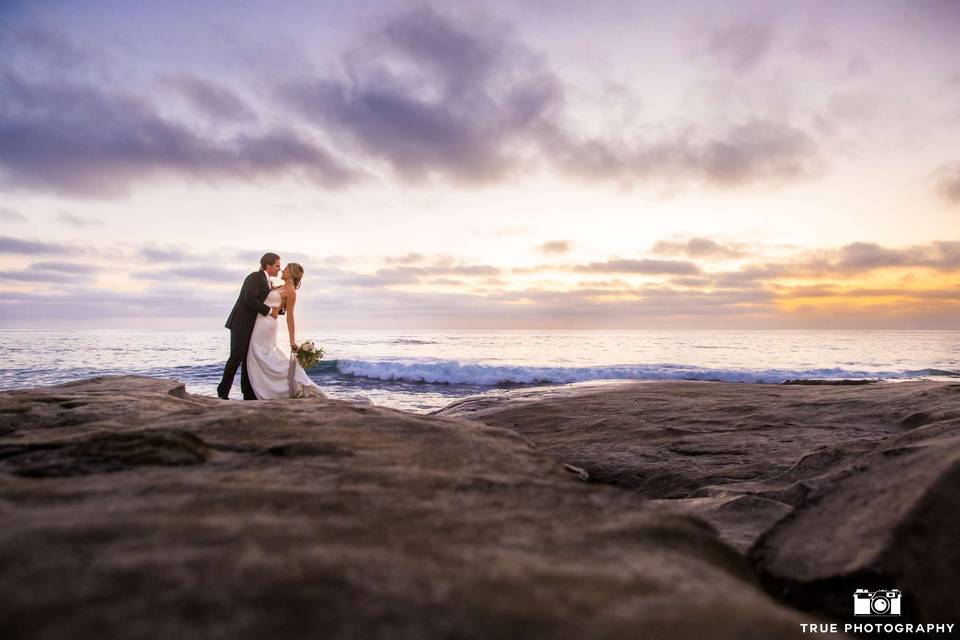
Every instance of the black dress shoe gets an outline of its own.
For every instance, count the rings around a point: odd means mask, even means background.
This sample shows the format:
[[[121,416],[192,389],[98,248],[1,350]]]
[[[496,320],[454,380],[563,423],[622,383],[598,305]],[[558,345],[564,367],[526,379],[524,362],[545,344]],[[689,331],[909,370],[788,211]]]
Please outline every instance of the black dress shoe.
[[[227,396],[222,395],[218,394],[218,398],[222,400],[229,400],[229,397]]]

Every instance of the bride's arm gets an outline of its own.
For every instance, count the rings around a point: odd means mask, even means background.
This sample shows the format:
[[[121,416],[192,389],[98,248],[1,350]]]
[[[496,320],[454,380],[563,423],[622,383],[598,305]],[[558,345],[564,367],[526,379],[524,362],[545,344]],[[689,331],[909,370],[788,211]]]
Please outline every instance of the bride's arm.
[[[286,306],[286,316],[287,326],[291,347],[296,347],[296,342],[294,310],[296,300],[296,290],[291,290],[285,300]]]

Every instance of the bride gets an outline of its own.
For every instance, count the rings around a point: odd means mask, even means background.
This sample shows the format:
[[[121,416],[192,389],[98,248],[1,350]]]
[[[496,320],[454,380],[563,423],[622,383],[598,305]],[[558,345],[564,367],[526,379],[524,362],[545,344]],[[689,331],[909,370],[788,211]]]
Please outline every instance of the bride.
[[[318,386],[307,375],[295,358],[289,357],[279,349],[277,342],[278,320],[270,315],[258,315],[252,333],[246,361],[249,379],[257,399],[262,400],[296,397],[325,397]],[[285,309],[291,349],[297,350],[294,313],[298,291],[304,272],[302,266],[296,263],[288,263],[282,272],[283,285],[272,288],[264,302],[267,306]]]

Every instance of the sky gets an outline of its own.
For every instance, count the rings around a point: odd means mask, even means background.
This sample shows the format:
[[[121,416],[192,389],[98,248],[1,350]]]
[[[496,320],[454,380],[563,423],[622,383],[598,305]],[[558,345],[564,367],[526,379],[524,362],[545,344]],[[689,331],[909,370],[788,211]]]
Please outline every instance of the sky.
[[[0,329],[213,329],[221,327],[243,280],[267,250],[304,265],[298,322],[315,329],[783,329],[956,328],[960,304],[960,11],[955,0],[651,1],[332,2],[0,0]]]

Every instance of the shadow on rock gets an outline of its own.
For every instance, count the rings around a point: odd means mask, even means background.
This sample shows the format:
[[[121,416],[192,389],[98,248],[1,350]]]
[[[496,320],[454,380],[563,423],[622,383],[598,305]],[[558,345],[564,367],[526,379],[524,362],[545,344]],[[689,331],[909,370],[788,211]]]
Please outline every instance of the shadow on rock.
[[[189,432],[181,430],[145,430],[122,433],[104,433],[72,441],[0,446],[0,467],[17,475],[29,477],[45,477],[72,476],[121,471],[140,466],[161,465],[177,466],[201,464],[209,458],[210,452],[203,441]]]

